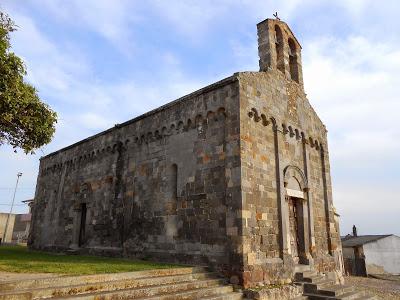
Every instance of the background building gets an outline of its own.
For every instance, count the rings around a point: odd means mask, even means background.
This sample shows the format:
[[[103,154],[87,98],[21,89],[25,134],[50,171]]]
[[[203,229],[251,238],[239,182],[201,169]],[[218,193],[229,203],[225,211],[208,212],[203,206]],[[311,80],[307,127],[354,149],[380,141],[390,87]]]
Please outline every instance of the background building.
[[[13,243],[26,243],[28,240],[31,222],[31,207],[33,203],[33,199],[21,201],[29,206],[29,212],[25,214],[18,214],[0,213],[0,237],[2,242]],[[7,230],[6,239],[4,239],[5,233],[5,229],[8,216],[9,216],[9,222]]]
[[[3,244],[4,241],[11,242],[13,235],[14,226],[15,220],[15,214],[4,213],[0,213],[0,237]],[[5,233],[7,218],[9,218],[7,230],[7,232]]]
[[[342,238],[343,255],[345,263],[346,273],[353,275],[364,276],[372,274],[382,274],[386,273],[395,274],[400,274],[400,237],[392,234],[386,235],[357,235],[357,231],[355,227],[353,229],[353,235],[348,235]]]

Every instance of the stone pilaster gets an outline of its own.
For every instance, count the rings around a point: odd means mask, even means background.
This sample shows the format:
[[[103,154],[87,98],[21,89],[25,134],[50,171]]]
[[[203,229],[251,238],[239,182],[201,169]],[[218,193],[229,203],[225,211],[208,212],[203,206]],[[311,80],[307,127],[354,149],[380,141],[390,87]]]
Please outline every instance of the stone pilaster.
[[[306,177],[308,182],[308,186],[305,192],[305,195],[307,200],[307,204],[308,222],[309,250],[312,257],[316,249],[315,248],[314,221],[313,202],[312,193],[309,187],[310,183],[310,178],[309,173],[310,165],[307,146],[306,140],[303,137],[302,139],[303,159],[303,163],[304,173]]]
[[[277,124],[274,121],[272,128],[274,135],[274,150],[276,174],[276,181],[278,204],[278,209],[280,224],[280,253],[281,259],[290,252],[290,246],[288,232],[289,225],[288,214],[288,206],[285,200],[285,191],[283,177],[283,169],[280,163],[281,159],[280,157],[282,154],[280,150],[280,136]]]
[[[331,221],[330,204],[330,198],[328,190],[326,174],[326,166],[325,153],[323,148],[321,145],[320,150],[321,166],[322,174],[323,188],[324,202],[326,225],[327,236],[328,250],[331,255],[333,254],[332,243],[331,229],[332,225],[331,226],[332,223],[334,227],[334,223],[333,218]]]

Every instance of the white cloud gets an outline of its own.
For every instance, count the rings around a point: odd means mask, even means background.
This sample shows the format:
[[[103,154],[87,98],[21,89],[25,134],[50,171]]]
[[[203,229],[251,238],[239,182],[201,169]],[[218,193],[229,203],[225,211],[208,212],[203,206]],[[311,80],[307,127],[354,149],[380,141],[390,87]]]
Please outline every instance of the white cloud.
[[[77,30],[83,29],[95,32],[110,42],[119,49],[127,54],[133,49],[133,45],[128,41],[133,39],[131,35],[133,22],[141,18],[138,11],[135,8],[135,2],[124,0],[86,0],[83,2],[79,0],[72,0],[68,1],[58,0],[41,0],[41,8],[46,11],[50,17],[56,20],[72,26]],[[37,1],[31,1],[31,5],[37,5]]]
[[[174,32],[179,32],[194,41],[206,38],[204,34],[212,32],[214,27],[223,22],[226,24],[228,19],[231,26],[232,33],[239,28],[236,26],[242,23],[238,19],[246,20],[251,19],[254,24],[268,18],[273,18],[272,14],[276,11],[280,11],[279,15],[283,18],[288,19],[303,5],[303,0],[291,0],[283,1],[277,0],[269,1],[257,0],[253,1],[237,0],[220,0],[216,1],[212,0],[194,1],[196,0],[178,1],[172,1],[152,0],[146,2],[146,6],[173,27]]]
[[[362,148],[372,150],[385,149],[386,156],[399,150],[400,142],[395,137],[397,133],[396,123],[397,113],[400,109],[396,88],[400,85],[400,78],[396,75],[400,70],[400,66],[396,65],[396,60],[400,53],[395,45],[386,44],[382,42],[370,41],[362,37],[350,37],[344,40],[337,40],[333,39],[309,42],[304,57],[304,73],[306,89],[311,101],[332,134],[332,139],[341,137],[348,147],[338,148],[339,153],[346,153]],[[387,57],[394,58],[395,63],[391,64]],[[373,155],[378,155],[376,151],[368,151]],[[379,152],[381,158],[383,153]]]
[[[108,127],[112,127],[112,121],[109,120],[111,119],[106,118],[101,115],[91,112],[86,112],[84,113],[78,114],[76,118],[80,125],[87,129],[97,131],[103,130]]]
[[[204,82],[189,77],[182,72],[179,58],[171,51],[160,51],[159,55],[161,63],[153,77],[143,83],[135,78],[126,77],[119,80],[104,81],[97,79],[89,63],[80,52],[79,46],[69,48],[68,51],[58,44],[54,44],[38,27],[32,19],[24,15],[14,13],[13,17],[21,29],[12,35],[12,42],[16,53],[26,60],[29,73],[28,79],[44,93],[50,100],[49,104],[59,113],[59,121],[54,141],[44,148],[47,153],[60,147],[66,146],[72,142],[85,137],[82,133],[89,135],[105,129],[152,109],[201,87]],[[27,48],[26,45],[33,45]]]
[[[342,216],[342,233],[351,230],[352,223],[358,225],[364,234],[371,233],[399,233],[397,213],[400,209],[396,188],[400,182],[400,176],[392,169],[400,167],[398,156],[400,149],[400,141],[398,137],[397,121],[400,104],[397,91],[400,84],[400,79],[397,75],[400,71],[398,46],[384,39],[378,41],[362,36],[350,36],[339,40],[329,37],[304,43],[303,56],[303,65],[306,88],[309,98],[329,130],[330,152],[333,180],[334,202]],[[372,218],[378,221],[371,223]]]
[[[258,66],[258,49],[257,42],[252,38],[253,42],[248,44],[244,44],[238,40],[231,40],[230,43],[232,51],[233,57],[234,55],[235,67],[240,65],[240,71],[244,71],[257,70]]]
[[[70,47],[67,50],[60,45],[56,45],[47,38],[39,29],[32,19],[26,16],[15,13],[13,17],[20,29],[12,34],[12,40],[13,50],[24,59],[28,70],[28,79],[36,86],[49,92],[65,93],[71,86],[71,82],[75,81],[77,76],[81,77],[87,75],[88,71],[88,66],[81,55],[79,55],[80,50]]]
[[[157,0],[149,1],[152,8],[158,15],[174,26],[174,29],[192,37],[194,39],[199,37],[210,24],[217,16],[221,16],[226,8],[218,2],[210,3],[210,1],[180,1],[176,2]]]
[[[59,113],[59,120],[54,140],[48,145],[38,150],[36,155],[26,155],[20,150],[16,155],[9,146],[2,146],[0,150],[0,164],[4,170],[0,175],[2,185],[0,190],[1,204],[8,203],[10,193],[15,183],[15,179],[13,175],[20,171],[24,172],[21,188],[17,196],[18,201],[33,197],[40,156],[45,155],[107,128],[143,113],[192,90],[200,87],[200,83],[185,76],[180,69],[180,60],[171,52],[160,53],[164,64],[159,68],[159,76],[165,76],[165,80],[161,83],[149,82],[142,84],[131,78],[104,82],[100,79],[96,79],[90,64],[80,52],[79,45],[64,45],[54,42],[38,26],[33,19],[26,15],[13,12],[12,17],[19,26],[19,30],[12,35],[13,50],[26,61],[28,72],[28,80],[38,87],[41,95],[47,95],[45,101]],[[26,211],[26,207],[20,207],[16,211]],[[0,211],[7,207],[1,205]]]

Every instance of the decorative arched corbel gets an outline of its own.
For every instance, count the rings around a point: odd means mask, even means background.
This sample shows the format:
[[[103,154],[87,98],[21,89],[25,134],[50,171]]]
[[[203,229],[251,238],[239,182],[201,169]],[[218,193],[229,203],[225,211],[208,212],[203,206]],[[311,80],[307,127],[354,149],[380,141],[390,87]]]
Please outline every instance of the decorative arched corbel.
[[[250,112],[248,114],[249,117],[254,119],[255,122],[259,122],[261,119],[261,117],[260,117],[258,112],[256,108],[252,108]]]
[[[272,128],[274,132],[277,131],[278,131],[278,126],[276,121],[274,117],[270,117],[270,121],[272,125]]]
[[[264,126],[268,126],[269,124],[269,122],[265,114],[261,114],[262,123]]]
[[[298,129],[296,128],[295,130],[296,140],[300,140],[301,138],[300,134]]]
[[[290,133],[289,132],[289,131],[286,125],[287,124],[282,124],[283,135],[284,134]]]
[[[288,130],[289,128],[289,133],[290,137],[294,137],[295,135],[294,131],[291,125],[290,127],[289,125]]]

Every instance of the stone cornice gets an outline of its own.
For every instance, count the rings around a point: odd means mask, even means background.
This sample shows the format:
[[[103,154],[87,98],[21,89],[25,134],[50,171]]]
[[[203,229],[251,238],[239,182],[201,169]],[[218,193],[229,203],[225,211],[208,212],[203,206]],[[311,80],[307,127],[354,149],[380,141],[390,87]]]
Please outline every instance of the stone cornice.
[[[125,140],[118,138],[112,142],[100,148],[94,148],[89,151],[84,151],[78,155],[55,163],[47,163],[46,159],[50,161],[54,157],[48,157],[40,162],[50,165],[41,168],[41,175],[45,175],[49,173],[53,173],[57,171],[61,171],[63,167],[79,168],[87,162],[100,159],[108,155],[125,150],[133,144],[137,147],[166,138],[172,135],[179,134],[195,129],[201,132],[205,126],[214,122],[218,122],[225,121],[226,115],[225,107],[221,107],[215,111],[204,112],[204,115],[200,113],[193,117],[177,121],[150,131],[144,132],[131,136]],[[65,156],[73,156],[73,154],[68,154]]]

